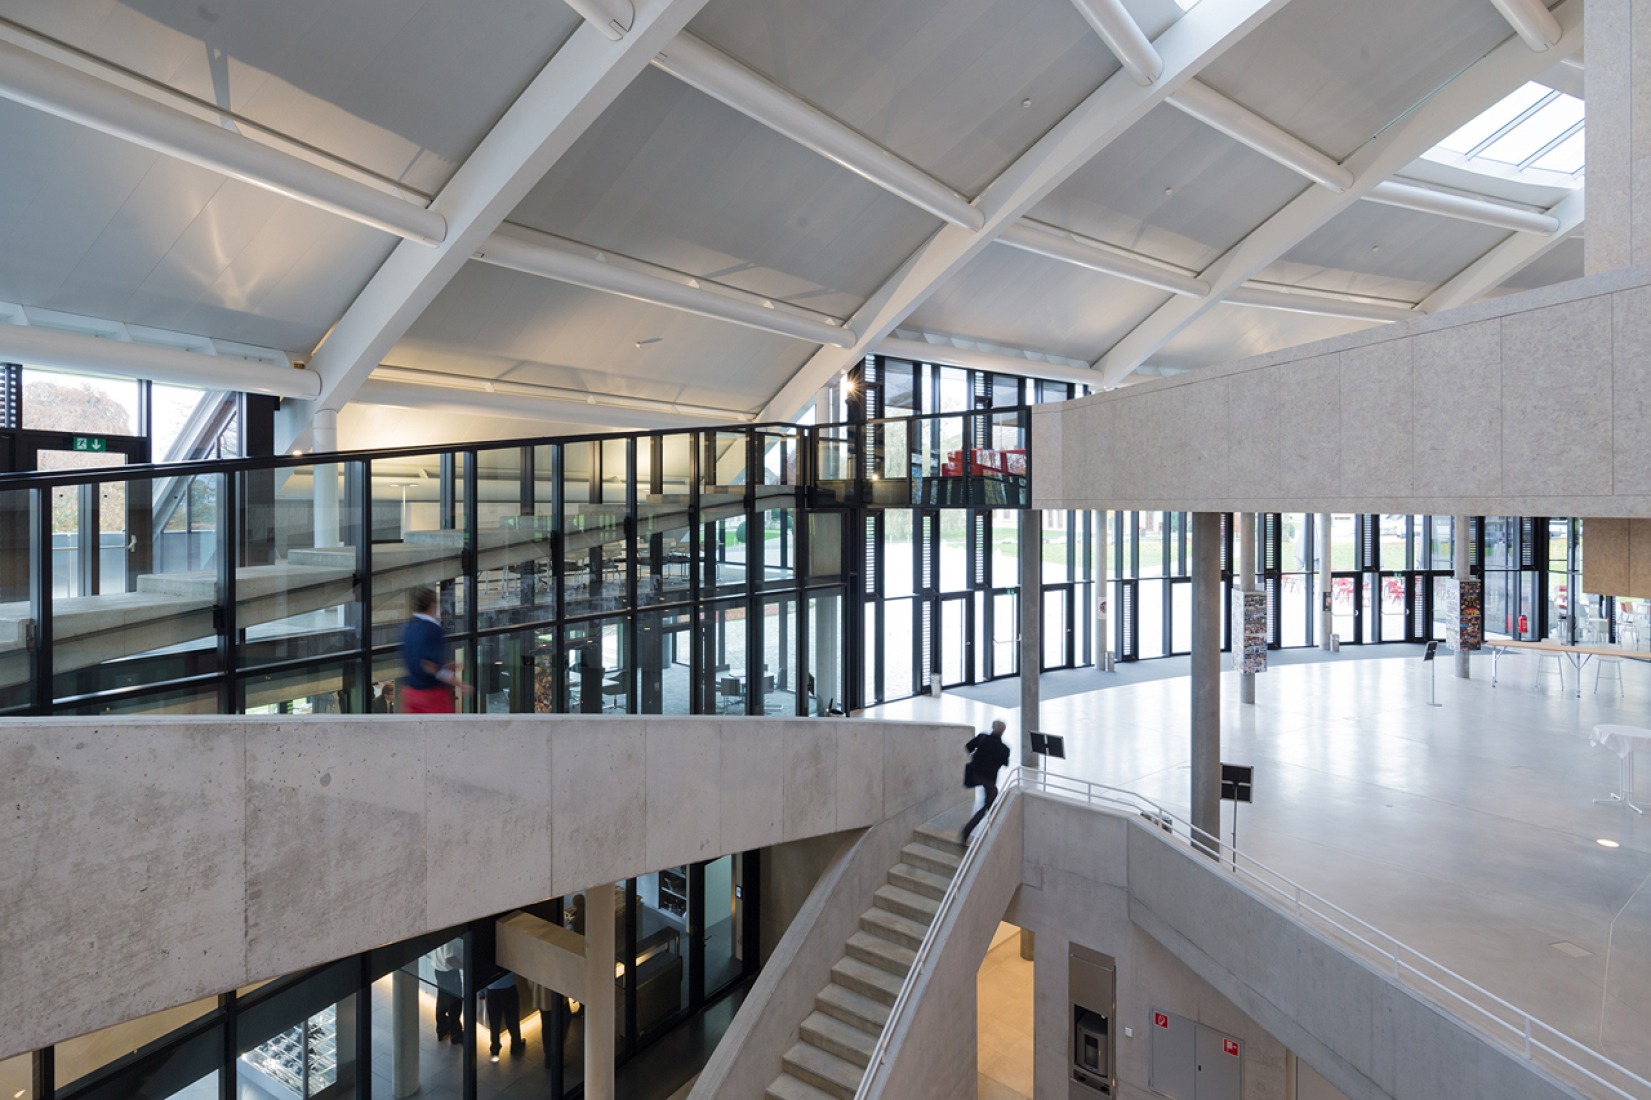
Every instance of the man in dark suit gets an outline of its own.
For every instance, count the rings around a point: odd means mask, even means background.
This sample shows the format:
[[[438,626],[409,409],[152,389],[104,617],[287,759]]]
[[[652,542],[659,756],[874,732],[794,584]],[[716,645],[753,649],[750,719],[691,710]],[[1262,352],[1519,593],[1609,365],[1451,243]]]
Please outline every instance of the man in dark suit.
[[[966,751],[971,755],[967,770],[973,785],[983,787],[986,793],[983,804],[961,831],[960,840],[966,845],[972,832],[990,809],[998,793],[997,773],[1010,762],[1010,750],[1002,739],[1007,725],[1001,720],[995,720],[989,731],[978,734],[967,742]]]

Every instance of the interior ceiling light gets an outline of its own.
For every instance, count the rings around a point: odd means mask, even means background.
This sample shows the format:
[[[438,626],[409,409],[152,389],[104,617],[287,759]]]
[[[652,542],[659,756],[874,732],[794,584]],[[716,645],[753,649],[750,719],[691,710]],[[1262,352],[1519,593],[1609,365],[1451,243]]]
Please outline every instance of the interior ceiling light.
[[[1621,847],[1618,841],[1605,838],[1598,838],[1595,843],[1606,848],[1613,849]]]

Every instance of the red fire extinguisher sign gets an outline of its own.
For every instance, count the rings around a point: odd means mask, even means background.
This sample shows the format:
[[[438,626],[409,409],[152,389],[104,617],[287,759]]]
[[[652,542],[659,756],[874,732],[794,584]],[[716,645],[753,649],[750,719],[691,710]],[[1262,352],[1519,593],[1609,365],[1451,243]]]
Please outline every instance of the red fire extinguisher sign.
[[[1240,1052],[1239,1044],[1236,1040],[1230,1039],[1223,1039],[1223,1050],[1226,1054],[1237,1057]]]
[[[1169,1025],[1169,1021],[1167,1015],[1163,1013],[1154,1012],[1154,1025],[1163,1029],[1168,1029]]]

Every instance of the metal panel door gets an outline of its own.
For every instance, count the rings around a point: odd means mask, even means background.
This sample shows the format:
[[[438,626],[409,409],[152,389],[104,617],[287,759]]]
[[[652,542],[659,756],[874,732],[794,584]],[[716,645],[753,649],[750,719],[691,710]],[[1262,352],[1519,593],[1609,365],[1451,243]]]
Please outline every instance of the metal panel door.
[[[1154,1009],[1151,1030],[1149,1088],[1171,1100],[1198,1100],[1195,1052],[1195,1032],[1198,1026],[1189,1019]]]
[[[1242,1045],[1240,1041],[1199,1024],[1196,1028],[1195,1052],[1197,1077],[1194,1100],[1241,1100]]]

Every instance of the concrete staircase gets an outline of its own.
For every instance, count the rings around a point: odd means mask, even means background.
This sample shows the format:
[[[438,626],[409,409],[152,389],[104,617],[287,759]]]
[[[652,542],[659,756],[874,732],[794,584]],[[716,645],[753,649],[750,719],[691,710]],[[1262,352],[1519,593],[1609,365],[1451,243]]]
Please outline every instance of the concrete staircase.
[[[965,850],[956,835],[969,810],[965,805],[918,827],[902,850],[900,861],[890,870],[887,882],[876,891],[874,905],[860,916],[858,930],[848,939],[844,956],[832,967],[832,980],[816,997],[814,1010],[801,1024],[799,1041],[782,1057],[783,1071],[766,1090],[767,1100],[852,1100],[866,1071],[875,1043],[888,1022],[890,1011]]]

